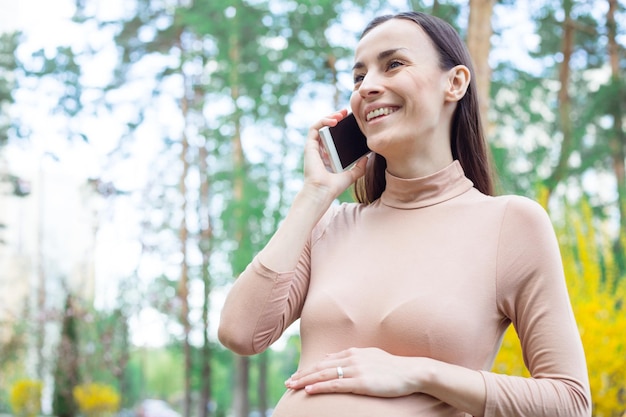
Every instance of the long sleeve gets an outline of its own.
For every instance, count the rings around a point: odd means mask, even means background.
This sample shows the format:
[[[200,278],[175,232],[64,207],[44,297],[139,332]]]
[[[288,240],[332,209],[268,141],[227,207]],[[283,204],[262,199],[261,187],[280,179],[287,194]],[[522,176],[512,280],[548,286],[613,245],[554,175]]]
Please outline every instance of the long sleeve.
[[[571,417],[591,415],[591,402],[585,357],[569,299],[558,244],[548,216],[539,205],[524,198],[511,198],[504,215],[499,243],[497,265],[497,291],[498,309],[510,319],[519,336],[525,363],[531,374],[531,378],[501,375],[483,371],[487,392],[486,416],[520,416]]]
[[[307,294],[310,274],[311,246],[323,232],[330,216],[332,216],[331,209],[315,227],[295,269],[291,271],[279,272],[271,270],[262,263],[260,254],[256,256],[236,280],[226,299],[221,312],[219,338],[224,345],[235,352],[244,355],[260,354],[279,338],[288,327],[299,318]]]
[[[307,284],[305,276],[302,272],[293,271],[282,273],[272,271],[264,266],[256,256],[242,274],[238,277],[225,302],[220,319],[220,327],[236,328],[235,337],[228,338],[220,334],[220,340],[228,347],[239,354],[248,355],[260,353],[266,349],[281,336],[284,331],[298,318]]]

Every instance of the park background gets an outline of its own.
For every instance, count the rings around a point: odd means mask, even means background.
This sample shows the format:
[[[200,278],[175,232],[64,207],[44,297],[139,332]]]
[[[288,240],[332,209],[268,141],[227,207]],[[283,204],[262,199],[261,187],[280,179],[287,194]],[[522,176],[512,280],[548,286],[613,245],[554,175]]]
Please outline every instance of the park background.
[[[296,369],[299,337],[295,326],[269,351],[249,358],[236,356],[221,347],[215,337],[220,305],[231,283],[271,235],[301,183],[302,150],[307,127],[323,115],[347,105],[351,89],[351,55],[361,29],[374,15],[411,9],[432,13],[452,23],[467,41],[474,60],[490,145],[499,176],[499,193],[516,193],[536,199],[549,211],[560,243],[571,297],[587,356],[595,416],[621,417],[626,411],[626,173],[626,116],[626,3],[616,0],[435,1],[149,0],[71,0],[1,2],[0,18],[0,413],[29,416],[38,414],[95,417],[130,412],[145,398],[163,398],[185,417],[267,415],[283,391],[283,381]],[[493,371],[527,375],[514,332],[508,332]]]

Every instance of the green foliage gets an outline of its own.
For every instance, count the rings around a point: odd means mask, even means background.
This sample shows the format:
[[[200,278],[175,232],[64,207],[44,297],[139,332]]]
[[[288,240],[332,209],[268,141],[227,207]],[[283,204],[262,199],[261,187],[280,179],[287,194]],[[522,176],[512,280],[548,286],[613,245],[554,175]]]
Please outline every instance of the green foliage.
[[[2,341],[0,345],[0,372],[2,376],[0,379],[0,413],[6,413],[11,412],[10,401],[10,392],[12,387],[15,382],[26,379],[27,337],[29,327],[27,320],[20,320],[11,325],[7,323],[3,323],[5,334],[9,334],[8,339]],[[27,310],[25,307],[23,316],[27,318]]]
[[[145,384],[145,390],[157,398],[171,399],[173,395],[180,391],[184,380],[184,371],[181,365],[183,362],[183,356],[180,349],[167,349],[169,350],[147,351],[143,351],[144,356],[143,358],[144,374],[146,379]]]
[[[516,62],[500,61],[493,70],[491,92],[492,118],[495,124],[491,139],[492,147],[496,149],[496,164],[501,177],[504,192],[521,194],[531,196],[540,184],[554,186],[557,182],[582,178],[590,169],[598,172],[605,171],[610,167],[611,152],[603,135],[603,122],[610,113],[605,110],[609,105],[606,90],[619,91],[601,80],[606,76],[608,58],[606,37],[598,35],[605,33],[604,15],[597,12],[597,3],[592,2],[548,1],[539,8],[533,9],[531,18],[536,27],[538,46],[529,50],[528,66],[532,70],[521,70]],[[562,69],[565,26],[572,27],[574,32],[572,56],[569,65],[569,85],[560,86],[559,73]],[[559,180],[552,177],[561,152],[568,156],[565,171]],[[565,117],[558,112],[564,104],[559,100],[560,89],[568,87],[569,112]],[[563,143],[565,129],[571,131],[571,144],[567,145]]]
[[[6,143],[8,139],[8,130],[12,123],[8,116],[8,106],[14,102],[12,92],[16,82],[14,74],[17,64],[14,52],[18,43],[18,33],[1,33],[0,36],[0,147]]]
[[[182,350],[178,344],[163,348],[136,348],[131,354],[129,368],[136,379],[131,385],[141,387],[142,398],[161,398],[173,404],[179,399],[182,393],[184,375],[181,365],[183,358]],[[276,404],[284,392],[284,382],[297,368],[299,353],[299,336],[293,336],[287,342],[286,346],[279,351],[271,350],[267,352],[269,365],[268,372],[268,401],[270,405]],[[232,401],[233,377],[233,354],[218,344],[211,344],[211,366],[212,398],[216,405],[219,413],[225,413],[231,406]],[[258,404],[256,388],[259,384],[257,368],[253,366],[251,372],[250,396],[253,404]],[[192,390],[197,392],[200,388],[201,376],[199,366],[193,369]],[[195,347],[193,351],[194,362],[198,363],[198,357],[203,353]],[[258,358],[254,357],[251,360],[254,366]]]
[[[43,385],[41,381],[37,380],[18,380],[13,386],[11,391],[10,402],[11,408],[16,417],[35,417],[41,413],[41,407],[42,389]]]
[[[4,322],[0,322],[0,327],[5,333],[7,335],[0,345],[0,369],[5,370],[4,375],[6,378],[6,369],[11,366],[23,360],[24,355],[27,345],[27,341],[26,336],[29,330],[27,320],[20,320],[12,323]],[[26,318],[28,309],[25,306],[23,313]]]
[[[81,318],[76,325],[81,336],[79,341],[80,355],[80,374],[87,376],[92,380],[118,387],[123,394],[122,402],[126,405],[130,405],[137,399],[133,397],[137,390],[133,388],[131,377],[129,373],[128,364],[130,352],[129,343],[127,311],[123,310],[121,306],[112,311],[98,310],[90,306],[81,306]]]

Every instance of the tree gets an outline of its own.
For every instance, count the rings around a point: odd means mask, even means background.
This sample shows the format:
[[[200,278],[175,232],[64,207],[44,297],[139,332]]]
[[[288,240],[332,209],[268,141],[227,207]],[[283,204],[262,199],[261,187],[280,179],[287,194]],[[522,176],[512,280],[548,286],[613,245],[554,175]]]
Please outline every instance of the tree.
[[[559,66],[558,79],[560,87],[557,96],[558,120],[562,136],[559,154],[556,165],[550,175],[545,181],[547,197],[548,199],[558,184],[563,180],[567,173],[569,159],[574,147],[574,127],[571,119],[572,103],[570,91],[570,76],[571,70],[570,65],[574,49],[575,22],[572,17],[573,2],[570,0],[563,0],[563,7],[564,17],[561,23],[562,37],[561,49],[562,59]]]
[[[54,375],[53,410],[54,415],[61,417],[76,417],[78,409],[73,396],[73,388],[80,383],[79,362],[80,352],[78,347],[77,318],[78,311],[72,295],[68,293],[66,297],[65,307],[63,313],[61,335],[57,353],[57,360]]]
[[[77,332],[80,336],[79,345],[79,366],[81,378],[81,382],[89,383],[93,382],[106,383],[119,388],[119,392],[123,394],[122,401],[128,406],[133,405],[133,391],[128,376],[128,365],[130,358],[130,349],[128,337],[128,320],[126,316],[128,312],[123,303],[111,310],[95,308],[87,302],[83,301],[80,306],[82,320],[77,323]],[[73,301],[78,304],[77,300]]]
[[[2,148],[8,143],[9,137],[9,128],[16,127],[17,123],[11,119],[10,108],[14,101],[12,92],[16,88],[17,82],[15,75],[15,71],[18,67],[19,63],[14,54],[16,48],[19,43],[19,33],[14,32],[12,33],[0,33],[0,185],[3,189],[0,194],[0,198],[5,195],[4,184],[8,184],[8,188],[7,192],[15,196],[22,197],[27,196],[30,192],[30,184],[9,172],[7,163],[2,152]],[[3,231],[7,226],[0,221],[0,247],[8,242],[4,241]]]
[[[183,87],[182,96],[180,100],[182,116],[184,121],[183,130],[181,133],[181,141],[180,164],[182,168],[179,181],[179,192],[182,197],[180,211],[182,214],[179,228],[180,250],[182,257],[180,275],[177,294],[180,300],[181,311],[180,312],[180,319],[183,329],[184,371],[185,369],[184,406],[184,416],[190,416],[191,412],[191,379],[192,363],[190,339],[191,327],[189,315],[189,264],[187,247],[190,242],[187,220],[187,204],[188,198],[187,183],[190,163],[189,158],[189,143],[187,135],[187,126],[189,106],[189,102],[187,89],[188,81],[181,65],[181,73],[183,77]],[[178,44],[179,49],[185,54],[182,37],[179,35]],[[181,64],[185,63],[183,60]]]
[[[229,113],[214,119],[219,129],[214,136],[231,157],[229,164],[218,164],[212,171],[217,181],[229,185],[223,185],[225,202],[220,219],[222,226],[221,239],[237,250],[229,250],[232,273],[237,277],[271,232],[264,218],[276,209],[276,205],[267,206],[269,187],[268,181],[270,164],[251,164],[245,155],[243,137],[246,126],[255,120],[258,125],[268,123],[270,132],[283,128],[294,93],[302,81],[295,75],[313,72],[310,68],[316,49],[320,49],[319,59],[312,62],[318,64],[327,78],[325,66],[334,60],[335,54],[324,39],[315,40],[315,36],[326,23],[313,20],[312,16],[326,19],[333,6],[330,2],[311,6],[301,4],[293,13],[269,14],[266,4],[257,2],[253,5],[237,0],[217,7],[211,2],[195,2],[187,16],[190,26],[200,37],[205,36],[213,46],[212,59],[215,70],[210,74],[211,88],[207,93],[207,102],[212,97],[220,97],[233,110]],[[250,361],[244,357],[236,357],[234,411],[237,416],[246,416],[250,409],[249,399]],[[299,60],[306,52],[309,69],[303,70]],[[262,371],[266,365],[262,359],[260,365]],[[198,16],[209,16],[209,19],[198,19]],[[294,26],[300,29],[296,32],[291,30]],[[264,382],[259,385],[263,391]]]
[[[616,108],[612,93],[620,90],[602,81],[608,65],[607,42],[610,38],[596,12],[598,3],[566,1],[547,1],[541,8],[533,9],[531,17],[536,26],[537,44],[526,60],[519,62],[500,62],[493,72],[492,107],[497,116],[492,137],[497,165],[506,191],[535,196],[548,202],[553,194],[556,202],[559,195],[579,189],[596,195],[598,214],[609,211],[615,203],[600,197],[599,187],[588,186],[583,179],[606,173],[608,168],[614,165],[608,144],[610,134],[604,124]],[[524,71],[519,64],[529,67]],[[536,192],[541,189],[541,198]]]
[[[209,338],[209,333],[210,323],[209,319],[211,288],[212,290],[212,278],[209,271],[212,249],[212,225],[210,211],[208,204],[211,194],[210,189],[209,176],[205,174],[200,176],[200,197],[198,201],[199,225],[200,237],[199,248],[202,255],[201,272],[203,287],[202,326],[203,344],[201,350],[200,366],[201,372],[201,383],[199,407],[199,417],[206,417],[209,415],[213,401],[212,388],[211,386],[212,374],[211,360],[213,355]],[[198,166],[201,173],[206,173],[208,170],[207,164],[208,156],[206,145],[199,148],[199,162]]]
[[[9,106],[13,101],[12,92],[15,86],[16,81],[14,76],[14,72],[17,68],[17,61],[15,57],[14,52],[18,44],[19,34],[15,33],[4,33],[0,34],[0,149],[8,140],[8,130],[12,123],[8,111]]]
[[[482,120],[482,127],[488,131],[489,124],[488,120],[489,108],[490,87],[491,71],[489,61],[489,55],[491,48],[490,40],[493,32],[491,22],[493,11],[494,0],[469,0],[469,19],[467,33],[467,45],[474,62],[474,66],[476,77],[476,81]]]
[[[613,171],[616,181],[617,206],[619,217],[619,233],[615,241],[615,252],[618,264],[621,270],[626,270],[626,166],[626,134],[624,130],[624,109],[626,109],[626,86],[622,75],[623,71],[620,60],[620,49],[624,51],[617,41],[617,22],[616,17],[618,5],[617,0],[609,0],[609,6],[606,21],[608,42],[607,43],[609,62],[611,70],[611,80],[608,88],[613,91],[611,103],[609,108],[612,119],[612,124],[609,142],[609,146],[611,150]]]
[[[175,237],[177,244],[172,250],[180,256],[178,274],[162,276],[163,280],[176,284],[176,302],[165,306],[165,312],[175,315],[173,320],[180,324],[185,376],[184,380],[183,413],[186,417],[191,414],[192,398],[191,388],[193,361],[190,337],[192,326],[190,319],[189,289],[192,277],[189,249],[194,247],[200,239],[193,233],[195,226],[190,224],[189,217],[197,206],[193,204],[193,197],[187,185],[191,173],[198,170],[191,165],[195,162],[193,153],[197,149],[190,144],[194,138],[192,132],[197,131],[198,127],[192,116],[196,106],[194,89],[195,79],[188,75],[188,68],[199,55],[188,45],[193,42],[193,35],[187,31],[178,11],[187,7],[176,2],[159,4],[145,0],[139,0],[134,3],[136,9],[134,15],[120,22],[115,39],[121,50],[120,58],[112,88],[123,90],[134,83],[133,70],[149,59],[155,59],[162,63],[153,74],[156,87],[149,93],[156,97],[165,97],[178,103],[178,113],[175,117],[183,123],[178,133],[161,137],[166,147],[164,154],[172,159],[163,169],[175,167],[177,176],[176,195],[172,196],[173,184],[156,180],[151,184],[158,193],[145,211],[166,211],[170,213],[157,224],[146,224],[152,234],[160,235],[167,229],[169,237]],[[139,104],[129,126],[131,132],[142,125],[147,113],[151,111],[152,103],[138,99]],[[145,246],[151,252],[167,251],[166,245]],[[103,22],[102,27],[119,24],[115,22]],[[177,83],[177,88],[169,90],[168,83]],[[174,120],[161,120],[165,126]],[[145,33],[152,33],[147,39]]]

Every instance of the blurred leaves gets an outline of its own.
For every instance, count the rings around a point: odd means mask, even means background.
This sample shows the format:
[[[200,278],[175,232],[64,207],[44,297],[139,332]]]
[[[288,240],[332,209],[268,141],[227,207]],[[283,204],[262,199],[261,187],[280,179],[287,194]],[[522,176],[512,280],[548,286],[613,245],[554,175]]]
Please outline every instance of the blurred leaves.
[[[73,395],[81,413],[85,417],[108,417],[113,416],[120,410],[120,395],[114,388],[106,384],[94,383],[89,383],[76,386],[73,390]]]
[[[41,405],[43,384],[42,381],[36,380],[18,380],[13,386],[11,390],[10,403],[12,411],[16,417],[37,417],[41,412]]]

